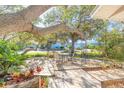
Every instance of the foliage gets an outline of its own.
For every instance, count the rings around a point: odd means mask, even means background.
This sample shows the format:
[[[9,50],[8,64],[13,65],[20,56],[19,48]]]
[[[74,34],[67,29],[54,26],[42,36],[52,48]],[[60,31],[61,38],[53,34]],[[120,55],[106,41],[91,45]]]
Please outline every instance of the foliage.
[[[24,10],[24,6],[20,5],[1,5],[0,8],[0,16],[1,14],[10,13],[14,13],[22,10],[23,8]]]
[[[19,32],[15,33],[11,33],[10,35],[7,36],[9,37],[11,35],[13,36],[5,41],[7,41],[11,43],[17,44],[18,46],[18,50],[20,50],[32,44],[32,41],[36,39],[35,38],[33,34],[26,32]],[[7,37],[6,36],[6,38],[7,38]]]
[[[5,86],[5,82],[4,79],[0,79],[0,88]]]
[[[0,40],[0,69],[3,73],[4,75],[8,73],[9,73],[10,70],[18,70],[18,66],[25,64],[24,63],[22,59],[22,56],[18,54],[17,53],[14,48],[14,51],[13,49],[13,45],[12,45],[9,43],[3,40]],[[14,45],[15,47],[17,46],[15,45]]]
[[[83,50],[82,49],[81,47],[79,47],[75,49],[79,50]]]
[[[87,47],[89,49],[95,49],[96,45],[90,44],[88,44]]]
[[[113,53],[111,57],[118,60],[123,61],[124,61],[124,43],[122,43],[113,47],[113,52],[111,53]]]
[[[103,44],[100,46],[101,50],[103,50],[104,56],[111,58],[116,58],[120,59],[124,58],[123,46],[124,40],[124,36],[123,32],[120,32],[116,30],[112,30],[114,31],[110,31],[102,32],[100,38],[97,40],[99,41]]]

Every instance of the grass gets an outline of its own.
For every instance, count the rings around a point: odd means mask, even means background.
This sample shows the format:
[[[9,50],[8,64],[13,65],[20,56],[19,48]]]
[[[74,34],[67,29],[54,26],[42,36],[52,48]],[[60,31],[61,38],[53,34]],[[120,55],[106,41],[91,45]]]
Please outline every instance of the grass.
[[[27,52],[24,56],[24,59],[35,57],[47,57],[50,56],[48,57],[53,58],[53,53],[51,52],[49,52],[49,56],[47,51],[46,51],[31,51]],[[100,60],[108,61],[112,61],[114,60],[102,57],[102,52],[97,50],[92,50],[91,52],[87,52],[86,54],[88,58],[90,58]],[[83,52],[82,54],[82,51],[76,51],[75,54],[76,54],[75,57],[77,58],[81,58],[79,57],[85,56]],[[121,61],[115,60],[113,61],[116,61],[118,63],[123,63]]]
[[[27,58],[38,57],[48,57],[48,55],[51,59],[53,57],[53,53],[49,52],[49,53],[46,51],[31,51],[27,52],[24,56]]]
[[[81,56],[82,54],[82,56],[85,55],[89,56],[90,57],[98,57],[102,56],[102,52],[97,50],[91,50],[91,52],[83,53],[81,52],[83,51],[78,51],[74,53],[78,56]]]
[[[42,57],[47,56],[47,52],[43,52],[35,51],[31,51],[29,52],[28,52],[24,55],[31,57]]]

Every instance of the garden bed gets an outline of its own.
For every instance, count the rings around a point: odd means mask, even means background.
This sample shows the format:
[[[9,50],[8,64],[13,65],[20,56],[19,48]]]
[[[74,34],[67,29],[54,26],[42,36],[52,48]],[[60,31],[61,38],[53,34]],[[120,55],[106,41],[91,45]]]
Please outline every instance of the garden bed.
[[[86,67],[82,68],[83,70],[88,71],[94,71],[101,70],[105,70],[112,69],[111,66],[108,66],[104,67]],[[115,68],[118,69],[123,67],[116,66],[115,65],[114,70]]]
[[[111,80],[101,81],[101,87],[104,88],[124,88],[124,78],[122,79],[117,79]]]
[[[43,69],[43,68],[39,66],[38,65],[35,69],[31,69],[24,72],[23,73],[19,72],[14,72],[10,74],[6,75],[2,78],[0,80],[0,87],[25,87],[25,88],[29,87],[33,88],[31,87],[36,87],[36,85],[35,84],[39,81],[37,80],[38,81],[34,80],[36,76],[35,77],[34,73],[38,73],[44,70]],[[38,87],[38,84],[37,85]]]
[[[6,84],[5,88],[38,88],[39,87],[38,84],[38,77],[33,77],[33,78],[20,82],[15,84],[7,85]]]

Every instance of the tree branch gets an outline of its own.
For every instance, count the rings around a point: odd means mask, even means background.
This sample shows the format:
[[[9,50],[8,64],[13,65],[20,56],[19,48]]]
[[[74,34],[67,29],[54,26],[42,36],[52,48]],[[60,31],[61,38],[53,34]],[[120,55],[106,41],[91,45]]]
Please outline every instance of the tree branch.
[[[64,24],[60,24],[56,25],[44,28],[33,26],[32,30],[30,31],[29,32],[33,34],[42,35],[44,35],[54,33],[61,31],[62,32],[71,31],[71,29]]]
[[[30,6],[27,8],[23,10],[16,13],[9,13],[2,15],[0,15],[0,34],[2,34],[11,32],[15,32],[30,31],[32,28],[32,21],[33,21],[37,18],[52,6],[43,5],[45,6],[42,5],[40,6]]]
[[[26,21],[31,22],[35,20],[42,14],[50,8],[53,6],[47,5],[32,5],[34,6],[30,6],[19,13],[24,17],[24,18]]]

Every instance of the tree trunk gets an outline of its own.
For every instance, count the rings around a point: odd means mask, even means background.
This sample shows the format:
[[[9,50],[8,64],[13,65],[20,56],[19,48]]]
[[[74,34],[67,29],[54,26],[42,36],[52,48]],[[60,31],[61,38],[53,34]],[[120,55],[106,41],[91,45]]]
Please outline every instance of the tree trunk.
[[[87,34],[88,33],[84,32],[84,36],[85,46],[84,50],[85,48],[84,54],[85,62],[87,62],[87,56],[88,58],[87,51]]]
[[[74,47],[75,42],[73,34],[72,35],[72,39],[71,37],[72,42],[71,53],[71,57],[75,56],[74,55],[74,53],[75,45]]]

